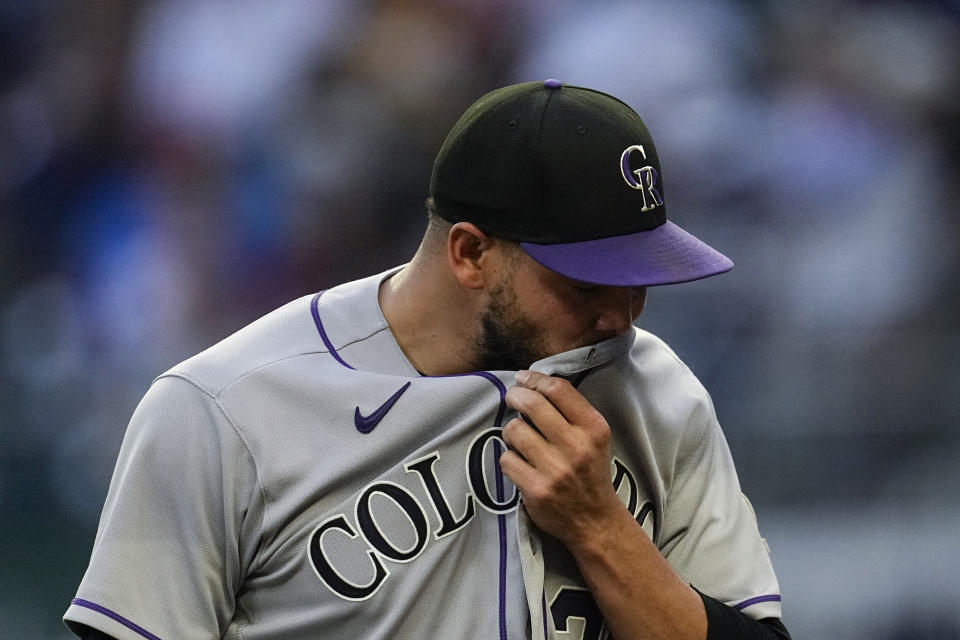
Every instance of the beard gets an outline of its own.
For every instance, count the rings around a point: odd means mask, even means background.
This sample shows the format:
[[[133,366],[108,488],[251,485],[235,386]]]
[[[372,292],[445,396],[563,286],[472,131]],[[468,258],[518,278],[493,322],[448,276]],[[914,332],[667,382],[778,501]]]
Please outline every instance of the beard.
[[[477,338],[476,351],[478,355],[476,371],[514,371],[527,368],[534,362],[548,356],[540,331],[521,312],[514,290],[506,286],[504,282],[500,282],[490,291],[490,301],[481,316],[481,335]]]

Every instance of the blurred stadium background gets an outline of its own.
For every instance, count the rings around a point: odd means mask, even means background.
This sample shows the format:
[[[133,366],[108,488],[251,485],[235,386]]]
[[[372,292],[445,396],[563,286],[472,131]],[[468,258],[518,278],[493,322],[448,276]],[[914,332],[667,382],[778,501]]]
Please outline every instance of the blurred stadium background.
[[[665,337],[709,387],[781,578],[785,619],[795,638],[894,640],[960,638],[960,216],[960,2],[588,1],[559,0],[233,1],[1,0],[0,5],[0,622],[3,637],[67,639],[61,618],[85,567],[116,454],[128,417],[153,376],[289,299],[402,262],[417,246],[432,158],[457,115],[480,94],[506,83],[551,77],[608,91],[628,101],[643,115],[658,141],[671,217],[735,258],[737,268],[720,279],[652,291],[641,325]]]

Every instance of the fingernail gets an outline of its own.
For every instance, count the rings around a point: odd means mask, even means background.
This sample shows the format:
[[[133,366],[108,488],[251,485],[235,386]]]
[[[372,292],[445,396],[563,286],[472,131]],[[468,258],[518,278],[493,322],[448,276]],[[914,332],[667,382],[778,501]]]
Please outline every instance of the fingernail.
[[[528,380],[530,376],[530,371],[526,370],[521,370],[515,373],[515,379],[519,384],[525,384]]]

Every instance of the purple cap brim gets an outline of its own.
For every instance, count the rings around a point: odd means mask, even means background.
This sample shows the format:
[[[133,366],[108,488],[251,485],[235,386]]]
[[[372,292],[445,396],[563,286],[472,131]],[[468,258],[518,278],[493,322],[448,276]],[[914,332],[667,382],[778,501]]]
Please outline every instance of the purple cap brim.
[[[668,220],[662,225],[651,230],[594,240],[571,243],[549,244],[520,243],[527,254],[548,269],[575,280],[596,284],[614,286],[654,286],[693,281],[729,271],[734,263],[727,257]]]

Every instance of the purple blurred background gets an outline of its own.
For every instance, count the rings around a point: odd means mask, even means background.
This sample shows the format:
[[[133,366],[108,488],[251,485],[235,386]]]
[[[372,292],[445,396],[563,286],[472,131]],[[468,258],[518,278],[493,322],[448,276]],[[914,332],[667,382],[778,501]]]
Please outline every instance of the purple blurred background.
[[[614,93],[638,109],[657,139],[672,218],[726,253],[738,263],[731,275],[652,291],[640,325],[666,338],[710,389],[782,582],[785,620],[795,637],[888,640],[960,637],[960,306],[960,2],[588,1],[559,0],[335,1],[0,1],[0,618],[5,637],[67,639],[61,617],[85,568],[116,453],[130,413],[155,375],[285,301],[405,261],[420,239],[432,159],[451,124],[476,97],[503,84],[552,77]]]

